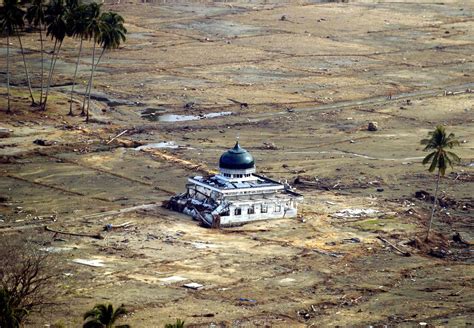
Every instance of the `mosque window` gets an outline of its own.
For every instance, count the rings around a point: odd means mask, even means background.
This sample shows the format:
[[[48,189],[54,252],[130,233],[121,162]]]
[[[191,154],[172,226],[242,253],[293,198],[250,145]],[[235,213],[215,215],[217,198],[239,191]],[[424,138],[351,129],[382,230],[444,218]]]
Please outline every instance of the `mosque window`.
[[[241,215],[241,208],[235,208],[234,213],[234,215]]]

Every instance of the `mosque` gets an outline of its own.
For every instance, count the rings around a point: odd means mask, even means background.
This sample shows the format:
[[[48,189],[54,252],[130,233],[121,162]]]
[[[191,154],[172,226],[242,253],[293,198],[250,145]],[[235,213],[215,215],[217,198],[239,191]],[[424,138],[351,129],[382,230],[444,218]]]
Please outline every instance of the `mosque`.
[[[246,150],[241,147],[237,141],[235,146],[222,154],[219,161],[219,173],[208,177],[198,176],[190,177],[186,186],[186,192],[172,197],[166,204],[167,208],[184,213],[200,221],[205,227],[221,227],[241,225],[253,221],[297,217],[297,204],[303,200],[302,194],[297,193],[286,183],[282,183],[256,173],[256,168],[253,156]]]

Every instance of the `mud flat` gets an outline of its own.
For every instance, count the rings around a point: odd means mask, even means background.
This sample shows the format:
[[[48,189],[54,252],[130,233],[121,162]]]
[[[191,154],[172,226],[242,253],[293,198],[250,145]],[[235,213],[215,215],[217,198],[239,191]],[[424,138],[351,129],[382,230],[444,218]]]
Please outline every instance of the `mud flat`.
[[[49,112],[32,111],[22,84],[21,54],[14,52],[13,97],[14,115],[5,115],[6,98],[0,98],[0,124],[10,135],[0,139],[0,237],[31,231],[47,236],[66,264],[59,311],[29,317],[28,328],[61,322],[68,327],[80,326],[83,313],[99,302],[123,303],[133,311],[126,321],[136,327],[159,327],[180,317],[191,327],[246,327],[417,326],[421,322],[439,326],[460,327],[474,324],[473,249],[451,240],[456,231],[466,240],[473,241],[474,139],[474,72],[474,4],[468,1],[425,2],[351,1],[312,1],[295,3],[282,1],[219,2],[193,1],[129,2],[105,4],[125,17],[129,34],[127,43],[119,50],[105,55],[95,82],[91,124],[85,124],[81,116],[68,117],[68,91],[77,46],[68,39],[60,58]],[[290,182],[306,197],[298,219],[263,222],[220,231],[205,229],[186,217],[158,206],[172,194],[183,191],[187,177],[215,170],[220,154],[233,145],[236,136],[255,158],[258,172]],[[444,208],[438,212],[435,227],[437,244],[419,245],[416,241],[425,230],[431,204],[416,191],[434,192],[435,176],[420,164],[424,155],[419,141],[437,124],[443,124],[463,142],[457,151],[463,162],[443,178],[441,188]],[[58,230],[96,234],[107,224],[117,225],[133,222],[128,228],[111,230],[102,241],[85,237],[62,236],[55,240],[45,226]],[[82,87],[74,97],[74,112],[79,115],[80,92],[88,75],[89,46],[80,69]],[[25,48],[36,48],[34,36],[24,36]],[[369,121],[378,123],[378,132],[366,131]],[[189,282],[204,286],[196,290],[182,287]],[[411,255],[403,257],[391,244]],[[39,54],[31,51],[28,56],[39,61]],[[4,74],[0,91],[5,94]]]

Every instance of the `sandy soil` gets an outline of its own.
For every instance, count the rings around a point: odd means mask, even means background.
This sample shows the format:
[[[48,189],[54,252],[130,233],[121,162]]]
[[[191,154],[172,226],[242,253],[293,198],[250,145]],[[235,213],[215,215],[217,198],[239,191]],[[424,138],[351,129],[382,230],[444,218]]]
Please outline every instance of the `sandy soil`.
[[[38,112],[29,107],[27,91],[17,86],[24,83],[21,58],[14,40],[13,91],[14,115],[5,114],[6,96],[0,99],[0,126],[12,129],[11,137],[0,139],[0,237],[31,230],[48,237],[65,264],[57,269],[68,274],[61,281],[60,312],[31,316],[27,327],[42,327],[48,323],[62,323],[69,327],[80,326],[82,314],[98,302],[123,303],[133,311],[126,321],[136,327],[159,327],[180,317],[191,327],[238,327],[417,326],[421,321],[436,326],[463,327],[474,323],[473,261],[472,248],[450,240],[456,231],[469,241],[473,240],[474,93],[464,92],[474,88],[474,4],[469,1],[419,2],[352,1],[348,3],[323,3],[270,1],[133,3],[107,4],[107,8],[120,12],[127,22],[128,40],[121,49],[106,54],[95,81],[92,124],[85,124],[82,116],[66,117],[69,106],[67,98],[78,45],[68,39],[64,46],[48,112]],[[188,217],[162,209],[159,205],[172,194],[183,191],[187,176],[214,171],[221,153],[233,145],[236,137],[255,156],[258,172],[293,183],[305,196],[299,219],[262,222],[222,231],[204,229]],[[420,164],[424,154],[419,141],[437,124],[443,124],[463,142],[457,151],[463,162],[442,179],[441,194],[448,203],[438,212],[434,226],[436,243],[414,247],[409,241],[424,236],[431,203],[415,198],[415,191],[434,192],[435,176]],[[59,230],[96,234],[107,224],[119,224],[132,221],[130,228],[104,233],[105,240],[57,235],[44,231],[44,226]],[[38,75],[40,64],[34,36],[26,35],[24,39],[33,72]],[[345,209],[372,209],[375,214],[343,219],[334,215]],[[196,116],[222,112],[233,114],[214,118],[167,122],[174,115]],[[139,151],[138,145],[171,141],[180,147]],[[81,92],[88,77],[89,44],[80,68]],[[72,259],[102,259],[105,266],[96,268],[73,263]],[[378,238],[382,238],[412,254],[406,258]],[[199,291],[183,288],[190,281],[204,285]],[[442,259],[429,255],[430,249],[447,252]],[[380,130],[367,132],[367,123],[377,121]],[[32,142],[39,138],[53,143],[42,147]],[[79,113],[80,94],[75,96],[75,114]],[[108,144],[110,139],[126,129],[126,133]],[[4,73],[0,92],[6,93]],[[181,281],[168,281],[168,277],[182,277]]]

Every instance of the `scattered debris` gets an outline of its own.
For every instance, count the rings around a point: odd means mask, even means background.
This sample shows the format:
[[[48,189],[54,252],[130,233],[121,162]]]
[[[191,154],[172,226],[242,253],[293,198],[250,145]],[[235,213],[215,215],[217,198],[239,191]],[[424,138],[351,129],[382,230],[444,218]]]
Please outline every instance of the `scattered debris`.
[[[42,139],[36,139],[32,142],[35,144],[42,146],[51,146],[57,144],[57,142],[55,141],[50,141]]]
[[[360,239],[356,237],[351,237],[353,238],[347,238],[342,240],[343,243],[361,243],[361,240]]]
[[[245,302],[254,303],[258,302],[256,300],[247,298],[242,298],[242,297],[238,299],[240,302]]]
[[[460,234],[459,232],[456,232],[453,236],[452,238],[454,242],[461,244],[465,246],[471,246],[471,243],[468,241],[464,240],[464,239]]]
[[[187,280],[189,279],[179,276],[171,276],[169,277],[157,279],[160,281],[166,284],[170,284]]]
[[[203,288],[203,285],[198,283],[192,282],[190,283],[184,284],[183,287],[191,289],[196,290]]]
[[[104,267],[105,265],[103,262],[103,260],[96,260],[78,259],[73,259],[72,262],[85,265],[87,266],[96,267]]]
[[[377,236],[377,238],[394,249],[395,250],[400,253],[404,256],[408,257],[411,256],[411,255],[412,254],[407,251],[405,251],[396,246],[384,238],[380,236]]]
[[[232,99],[228,98],[228,100],[239,105],[240,105],[241,110],[243,108],[249,108],[249,107],[248,103],[244,102],[242,102]]]
[[[282,15],[280,18],[280,21],[286,21],[287,19],[286,15]]]
[[[94,234],[75,233],[72,232],[62,231],[52,229],[47,226],[45,226],[45,230],[57,234],[62,234],[66,235],[83,237],[87,237],[95,239],[104,239],[104,238],[100,233]]]
[[[6,138],[11,136],[11,130],[10,130],[6,128],[0,127],[0,138]]]
[[[114,137],[109,140],[106,144],[109,144],[117,138],[121,136],[127,132],[129,130],[125,130],[121,132]]]
[[[378,129],[378,123],[376,122],[369,122],[368,125],[368,131],[377,131]]]
[[[131,222],[126,222],[118,225],[108,224],[105,225],[103,230],[106,231],[110,231],[123,228],[127,228],[133,226],[133,223]]]
[[[343,209],[331,215],[332,217],[339,218],[355,218],[370,217],[374,217],[382,215],[380,211],[372,209],[359,209],[356,208],[352,209]]]

